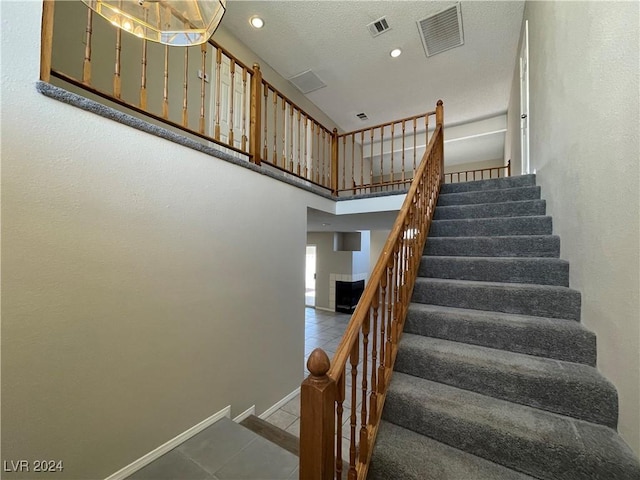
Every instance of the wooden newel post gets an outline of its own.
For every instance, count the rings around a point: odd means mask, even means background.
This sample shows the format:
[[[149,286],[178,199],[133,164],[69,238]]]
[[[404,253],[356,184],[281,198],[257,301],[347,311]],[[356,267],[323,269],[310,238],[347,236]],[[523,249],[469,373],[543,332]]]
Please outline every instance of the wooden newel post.
[[[510,177],[511,175],[511,159],[509,159],[507,165],[507,176]]]
[[[300,450],[300,459],[299,478],[306,480],[326,480],[333,479],[335,458],[334,453],[335,429],[335,418],[336,382],[327,375],[330,367],[330,362],[328,356],[322,349],[316,348],[311,354],[307,362],[307,368],[311,374],[302,382],[301,389]]]
[[[333,128],[331,147],[332,147],[331,154],[331,183],[332,193],[334,196],[338,196],[338,174],[339,170],[338,166],[339,162],[338,157],[338,134],[337,128]]]
[[[444,150],[443,146],[444,132],[444,119],[443,102],[442,100],[438,100],[436,108],[436,128],[439,124],[442,128],[442,132],[440,140],[438,147],[440,154],[440,183],[444,183]]]
[[[251,79],[250,119],[249,138],[249,152],[251,156],[251,161],[257,165],[261,165],[261,154],[260,150],[261,142],[261,117],[262,79],[262,75],[259,64],[254,63]]]

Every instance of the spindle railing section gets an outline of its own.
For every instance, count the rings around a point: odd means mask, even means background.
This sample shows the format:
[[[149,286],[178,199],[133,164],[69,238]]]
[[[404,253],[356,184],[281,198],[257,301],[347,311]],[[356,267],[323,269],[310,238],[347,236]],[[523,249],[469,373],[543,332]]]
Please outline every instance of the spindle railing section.
[[[300,465],[300,478],[307,480],[326,480],[334,478],[365,479],[397,351],[398,342],[402,332],[408,306],[443,178],[443,106],[440,100],[435,111],[426,115],[435,117],[436,125],[399,214],[345,333],[332,360],[320,349],[313,350],[307,364],[310,375],[301,385]]]
[[[415,175],[418,161],[424,153],[430,133],[429,114],[419,115],[346,133],[328,129],[263,78],[259,64],[247,65],[213,40],[196,47],[169,47],[124,33],[81,3],[43,0],[41,79],[48,82],[54,77],[95,98],[101,99],[184,133],[207,144],[218,145],[257,165],[276,169],[323,188],[335,196],[356,195],[382,191],[407,190]]]
[[[456,183],[479,180],[498,178],[511,176],[511,170],[510,159],[505,166],[491,167],[480,169],[469,170],[452,172],[444,174],[444,183]]]

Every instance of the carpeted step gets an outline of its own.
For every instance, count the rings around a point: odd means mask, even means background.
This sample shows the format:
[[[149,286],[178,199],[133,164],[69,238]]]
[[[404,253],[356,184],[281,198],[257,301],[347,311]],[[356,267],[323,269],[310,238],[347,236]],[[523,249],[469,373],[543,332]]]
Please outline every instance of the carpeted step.
[[[438,206],[461,205],[477,204],[500,203],[512,201],[535,200],[540,199],[541,190],[539,186],[527,186],[525,187],[507,188],[467,192],[451,193],[440,193],[437,204]]]
[[[395,365],[394,371],[404,373],[532,407],[616,428],[618,416],[617,390],[595,368],[580,364],[549,359],[406,333],[402,338]]]
[[[423,277],[496,282],[519,283],[527,283],[547,285],[569,286],[569,265],[567,261],[554,258],[526,258],[504,257],[497,258],[485,257],[424,256],[421,261],[418,275]]]
[[[540,216],[546,215],[546,204],[545,200],[526,200],[524,201],[519,201],[500,203],[493,203],[466,205],[438,206],[435,210],[434,215],[434,220],[453,219],[471,219],[501,217]]]
[[[548,235],[518,235],[520,236],[468,237],[431,237],[427,239],[424,255],[449,256],[503,257],[549,257],[558,258],[560,254],[560,240],[558,236]]]
[[[427,436],[435,440],[543,480],[592,480],[637,479],[640,475],[640,465],[634,454],[614,430],[608,427],[563,416],[404,374],[395,371],[391,381],[383,412],[384,420]]]
[[[499,236],[512,235],[551,235],[552,231],[552,219],[548,216],[526,216],[522,217],[487,218],[475,219],[433,220],[429,232],[429,237]]]
[[[464,452],[389,422],[382,421],[379,428],[368,474],[368,480],[389,480],[393,479],[412,480],[528,480],[533,478],[526,475],[507,468],[471,454]]]
[[[465,182],[442,184],[440,193],[444,194],[465,192],[514,188],[519,187],[535,186],[535,175],[524,175],[520,176],[508,177]]]
[[[565,287],[511,283],[481,282],[461,280],[436,279],[417,277],[411,302],[422,303],[470,309],[574,320],[579,321],[581,301],[580,292]]]
[[[585,364],[592,366],[596,366],[596,335],[581,324],[572,320],[566,320],[456,308],[416,303],[410,303],[404,328],[405,332],[526,354]]]

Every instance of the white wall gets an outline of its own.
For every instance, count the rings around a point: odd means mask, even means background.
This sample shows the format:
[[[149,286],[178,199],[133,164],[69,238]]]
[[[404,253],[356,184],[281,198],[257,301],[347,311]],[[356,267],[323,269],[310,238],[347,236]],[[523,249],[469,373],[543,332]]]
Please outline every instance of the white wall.
[[[561,236],[563,258],[571,262],[571,286],[582,292],[582,322],[598,334],[598,368],[617,387],[620,404],[619,431],[635,452],[640,453],[640,368],[639,293],[640,289],[639,128],[639,4],[635,2],[527,2],[524,18],[529,21],[530,77],[531,167],[537,171],[537,179],[554,221],[554,232]],[[511,106],[520,105],[512,98]]]
[[[331,305],[330,296],[331,284],[331,274],[346,275],[351,276],[353,272],[352,267],[352,251],[334,251],[334,232],[307,232],[307,245],[316,245],[316,308],[333,310],[335,305]]]
[[[331,211],[333,202],[256,173],[42,96],[34,90],[39,72],[40,2],[1,2],[2,87],[2,445],[3,459],[63,459],[65,478],[103,478],[228,405],[236,415],[255,403],[259,414],[299,386],[303,376],[304,300],[304,261],[307,206]],[[46,473],[42,478],[60,478]]]

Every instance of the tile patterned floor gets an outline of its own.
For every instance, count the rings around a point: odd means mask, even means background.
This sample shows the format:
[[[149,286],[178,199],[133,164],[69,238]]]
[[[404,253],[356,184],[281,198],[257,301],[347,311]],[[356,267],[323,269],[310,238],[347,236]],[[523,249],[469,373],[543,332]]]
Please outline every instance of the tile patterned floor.
[[[268,441],[226,417],[214,424],[127,478],[128,480],[285,480],[298,478],[298,457]],[[335,354],[336,349],[350,319],[350,315],[305,308],[305,373],[308,356],[315,348],[319,347],[326,351],[330,358]],[[299,437],[300,419],[300,399],[299,394],[268,417],[267,421]],[[343,432],[348,431],[351,399],[345,402]],[[348,441],[343,437],[343,452],[348,452]],[[346,385],[351,385],[351,381],[348,377]]]

